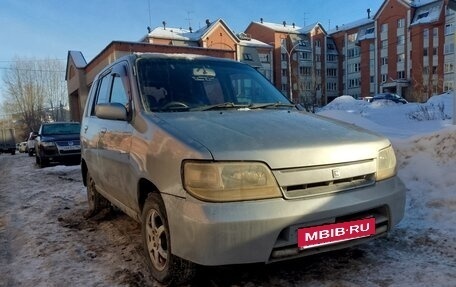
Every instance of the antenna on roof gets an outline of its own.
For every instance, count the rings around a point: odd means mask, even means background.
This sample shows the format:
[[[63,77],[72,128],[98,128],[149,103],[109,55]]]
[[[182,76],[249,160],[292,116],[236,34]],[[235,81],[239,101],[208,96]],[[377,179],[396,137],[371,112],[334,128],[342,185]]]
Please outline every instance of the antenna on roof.
[[[163,29],[166,30],[166,22],[164,21],[162,21]]]
[[[206,23],[207,27],[209,27],[211,23],[209,19],[206,19]]]
[[[184,19],[188,21],[188,27],[191,27],[192,26],[191,22],[192,18],[190,16],[191,13],[193,13],[193,11],[188,10],[186,11],[187,13],[187,17],[188,18]],[[190,28],[189,30],[191,30]]]
[[[371,9],[369,8],[367,9],[368,19],[370,19],[370,17]]]
[[[286,21],[282,21],[284,22],[282,23],[285,28],[286,26]]]

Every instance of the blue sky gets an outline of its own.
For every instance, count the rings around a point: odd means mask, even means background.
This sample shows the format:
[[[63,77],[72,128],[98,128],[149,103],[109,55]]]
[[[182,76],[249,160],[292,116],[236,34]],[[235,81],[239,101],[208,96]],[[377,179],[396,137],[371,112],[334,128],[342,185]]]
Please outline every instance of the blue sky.
[[[236,33],[244,31],[251,21],[257,21],[261,18],[268,22],[280,23],[284,21],[301,26],[319,22],[328,30],[336,25],[346,24],[367,17],[367,7],[372,10],[372,16],[384,2],[380,0],[289,0],[285,1],[275,0],[254,1],[250,0],[160,0],[75,0],[71,1],[61,0],[0,0],[0,75],[9,67],[14,57],[43,59],[45,58],[60,59],[65,62],[68,50],[77,50],[82,52],[88,62],[113,40],[137,41],[147,33],[147,26],[154,28],[162,25],[162,21],[166,21],[169,27],[177,27],[188,28],[190,23],[193,29],[201,28],[207,19],[213,20],[222,18]]]

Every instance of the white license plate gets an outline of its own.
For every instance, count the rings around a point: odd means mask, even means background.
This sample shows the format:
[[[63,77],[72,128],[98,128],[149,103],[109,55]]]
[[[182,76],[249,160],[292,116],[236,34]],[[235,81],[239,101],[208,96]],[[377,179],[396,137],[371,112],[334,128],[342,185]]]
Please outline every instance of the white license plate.
[[[59,149],[62,150],[69,151],[74,150],[78,150],[80,149],[80,145],[74,145],[72,146],[60,146]]]

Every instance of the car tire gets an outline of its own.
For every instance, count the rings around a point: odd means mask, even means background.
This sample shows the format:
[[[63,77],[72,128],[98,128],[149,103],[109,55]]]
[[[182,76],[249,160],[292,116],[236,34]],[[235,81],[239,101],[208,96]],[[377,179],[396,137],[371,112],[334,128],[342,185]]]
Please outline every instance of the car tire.
[[[28,149],[30,150],[28,150],[28,155],[31,157],[34,155],[33,150]]]
[[[49,164],[49,160],[45,158],[41,157],[37,154],[36,157],[36,164],[41,168],[47,167]]]
[[[88,210],[84,213],[84,217],[87,219],[92,217],[96,215],[101,211],[108,207],[110,207],[110,202],[101,195],[96,189],[95,182],[89,172],[87,171],[86,177],[87,189],[86,187],[87,192]]]
[[[142,221],[141,219],[143,244],[146,256],[146,260],[153,277],[162,283],[172,285],[178,285],[189,281],[196,275],[196,265],[193,263],[173,255],[171,251],[170,236],[166,213],[162,199],[158,194],[152,193],[146,199],[142,213]]]

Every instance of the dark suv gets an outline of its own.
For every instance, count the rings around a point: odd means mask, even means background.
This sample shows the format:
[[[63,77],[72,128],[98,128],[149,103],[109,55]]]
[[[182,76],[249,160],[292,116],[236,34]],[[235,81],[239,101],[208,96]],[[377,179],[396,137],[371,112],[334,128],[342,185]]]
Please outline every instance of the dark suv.
[[[74,122],[55,122],[53,123],[43,123],[39,130],[35,145],[36,157],[36,163],[41,167],[47,166],[51,161],[56,162],[79,162],[81,157],[80,136],[80,123]]]
[[[400,96],[396,94],[390,93],[381,93],[383,94],[379,94],[375,95],[372,99],[372,103],[374,101],[378,101],[382,100],[387,101],[391,101],[395,103],[400,103],[404,104],[408,103],[407,100]]]

